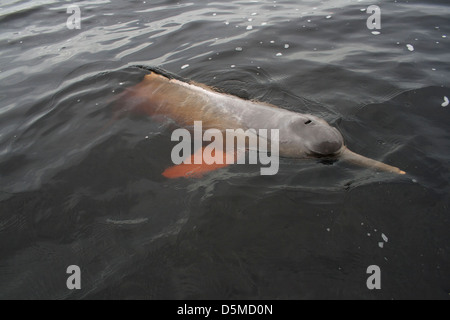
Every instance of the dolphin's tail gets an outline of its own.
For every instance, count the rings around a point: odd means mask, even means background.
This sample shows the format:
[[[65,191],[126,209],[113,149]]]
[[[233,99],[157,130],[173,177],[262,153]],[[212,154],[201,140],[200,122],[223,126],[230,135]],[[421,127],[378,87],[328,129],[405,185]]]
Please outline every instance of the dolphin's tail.
[[[339,157],[344,160],[360,166],[372,168],[384,171],[400,174],[404,175],[407,173],[403,171],[396,167],[391,166],[383,163],[363,156],[355,153],[349,150],[348,148],[344,147]]]

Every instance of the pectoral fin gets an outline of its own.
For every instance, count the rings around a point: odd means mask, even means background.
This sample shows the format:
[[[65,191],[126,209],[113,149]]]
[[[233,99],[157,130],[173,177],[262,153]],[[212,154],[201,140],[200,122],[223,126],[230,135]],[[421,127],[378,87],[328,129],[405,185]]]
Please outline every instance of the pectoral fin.
[[[214,150],[212,154],[216,159],[219,158],[223,159],[222,163],[217,163],[207,164],[208,160],[208,155],[204,153],[205,147],[197,150],[194,154],[190,156],[190,161],[185,161],[181,164],[170,167],[165,170],[162,174],[165,177],[170,179],[181,178],[202,178],[206,173],[220,169],[226,167],[231,163],[234,163],[236,159],[236,152],[223,153],[222,151],[218,150]],[[202,162],[199,164],[195,164],[194,161],[196,157],[201,158]]]

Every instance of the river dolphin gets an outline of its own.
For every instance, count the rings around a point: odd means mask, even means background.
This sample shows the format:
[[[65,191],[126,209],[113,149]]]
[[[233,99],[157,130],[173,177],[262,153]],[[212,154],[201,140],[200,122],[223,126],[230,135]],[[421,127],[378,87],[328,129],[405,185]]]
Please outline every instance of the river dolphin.
[[[211,87],[191,81],[186,80],[157,68],[141,67],[149,72],[140,83],[128,89],[123,93],[122,98],[129,100],[125,103],[134,109],[145,113],[151,116],[166,116],[174,120],[178,125],[186,127],[192,126],[195,121],[202,121],[204,129],[213,128],[221,130],[242,128],[244,130],[251,129],[279,129],[279,153],[280,157],[299,158],[322,158],[341,159],[362,166],[398,174],[405,174],[405,172],[397,168],[352,152],[345,145],[343,135],[335,128],[330,126],[326,121],[310,114],[303,114],[291,111],[263,102],[243,99],[226,93],[222,93]],[[163,174],[168,177],[174,177],[183,176],[186,171],[182,172]],[[206,171],[210,171],[224,166],[204,167]]]

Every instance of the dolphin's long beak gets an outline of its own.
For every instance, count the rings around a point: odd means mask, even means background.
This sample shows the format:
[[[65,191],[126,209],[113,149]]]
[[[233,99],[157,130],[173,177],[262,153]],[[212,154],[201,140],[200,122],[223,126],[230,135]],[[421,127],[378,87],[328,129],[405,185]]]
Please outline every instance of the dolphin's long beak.
[[[342,159],[361,166],[377,169],[384,171],[390,172],[403,175],[407,173],[399,169],[399,168],[388,165],[383,163],[363,156],[355,153],[351,151],[346,147],[344,146],[341,152],[340,157]]]

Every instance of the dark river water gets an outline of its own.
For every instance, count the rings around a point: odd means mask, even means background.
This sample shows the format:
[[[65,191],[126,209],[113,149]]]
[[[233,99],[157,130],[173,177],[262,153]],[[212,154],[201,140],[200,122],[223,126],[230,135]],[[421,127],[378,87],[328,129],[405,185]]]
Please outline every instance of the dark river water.
[[[350,0],[316,1],[162,1],[60,1],[50,0],[26,1],[0,0],[0,299],[421,299],[450,299],[450,107],[444,97],[450,97],[450,6],[447,0],[393,1]],[[378,172],[340,161],[329,163],[316,160],[280,159],[280,171],[274,176],[260,176],[259,166],[231,166],[211,173],[200,179],[167,179],[160,174],[171,165],[171,126],[139,114],[114,118],[114,105],[123,90],[141,81],[146,73],[133,65],[158,66],[170,72],[245,98],[261,100],[290,110],[317,115],[341,131],[350,150],[406,170],[406,176]],[[69,290],[66,285],[69,265],[79,265],[81,272],[81,290]],[[381,30],[369,30],[366,24],[370,4],[381,7]],[[377,265],[381,272],[381,290],[367,289],[367,267]],[[69,4],[79,5],[81,20],[80,30],[67,28]]]

